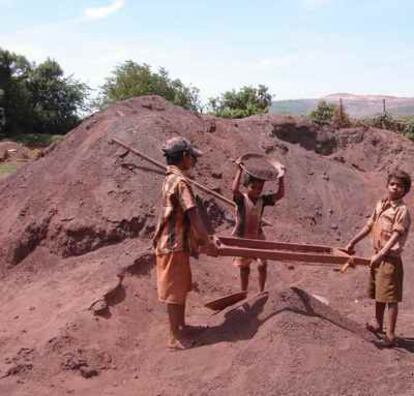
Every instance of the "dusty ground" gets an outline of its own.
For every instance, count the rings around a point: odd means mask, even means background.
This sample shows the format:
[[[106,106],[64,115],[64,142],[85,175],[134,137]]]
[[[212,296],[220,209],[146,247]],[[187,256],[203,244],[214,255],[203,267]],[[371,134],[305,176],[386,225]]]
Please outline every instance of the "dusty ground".
[[[249,299],[214,315],[202,306],[205,301],[238,290],[237,274],[228,258],[202,258],[193,262],[194,290],[189,299],[188,316],[190,323],[211,326],[198,337],[196,348],[183,352],[168,352],[165,347],[165,308],[157,303],[153,262],[149,246],[156,219],[162,174],[156,168],[111,142],[112,136],[121,139],[161,162],[160,142],[177,134],[184,134],[206,152],[195,173],[198,179],[228,197],[230,182],[235,170],[231,160],[244,152],[266,152],[287,166],[286,198],[273,209],[266,209],[265,215],[274,225],[265,229],[268,239],[342,246],[363,225],[375,201],[383,196],[386,171],[399,164],[414,175],[414,144],[393,132],[371,129],[319,130],[305,121],[272,116],[253,117],[243,120],[224,120],[199,116],[173,106],[158,97],[143,97],[122,102],[86,120],[43,157],[26,165],[0,183],[1,212],[0,243],[0,395],[217,395],[265,395],[269,394],[314,395],[412,395],[414,391],[414,297],[413,245],[409,239],[404,258],[406,265],[405,297],[399,322],[400,346],[393,350],[380,350],[363,326],[372,314],[373,305],[365,296],[367,273],[362,267],[341,275],[330,267],[303,266],[297,263],[270,263],[268,295],[257,296],[257,274],[253,270]],[[218,234],[228,234],[232,226],[232,210],[206,196]],[[359,254],[368,256],[369,242],[360,245]],[[412,207],[412,193],[406,200]]]

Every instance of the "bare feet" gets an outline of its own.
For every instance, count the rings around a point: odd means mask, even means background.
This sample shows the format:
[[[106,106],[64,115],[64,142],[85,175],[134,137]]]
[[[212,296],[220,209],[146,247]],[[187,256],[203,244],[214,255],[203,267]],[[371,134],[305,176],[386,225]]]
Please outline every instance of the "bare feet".
[[[377,335],[380,334],[384,333],[383,329],[379,326],[374,324],[366,323],[366,329],[372,333]]]
[[[394,348],[396,345],[396,341],[395,337],[390,338],[387,336],[384,337],[384,338],[377,342],[376,343],[377,346],[381,348]]]
[[[175,338],[170,339],[170,340],[167,345],[170,350],[176,350],[174,351],[184,350],[188,349],[194,346],[194,341],[183,337],[179,339]]]

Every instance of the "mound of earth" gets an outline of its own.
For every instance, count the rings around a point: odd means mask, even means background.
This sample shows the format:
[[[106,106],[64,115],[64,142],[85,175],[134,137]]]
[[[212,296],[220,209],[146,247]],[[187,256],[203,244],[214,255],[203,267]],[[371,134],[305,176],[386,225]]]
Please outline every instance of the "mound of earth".
[[[230,184],[236,168],[231,160],[247,152],[266,153],[286,165],[286,196],[275,208],[266,209],[265,216],[273,225],[265,228],[268,239],[342,246],[365,222],[376,200],[382,198],[387,170],[399,165],[414,175],[414,144],[393,132],[372,129],[321,130],[304,120],[267,115],[238,120],[226,120],[195,114],[176,107],[155,95],[120,102],[86,120],[40,158],[24,166],[11,176],[1,181],[0,269],[2,292],[0,299],[0,395],[47,395],[70,394],[82,395],[281,394],[362,394],[391,395],[412,394],[414,315],[413,273],[407,264],[405,298],[399,321],[399,332],[403,338],[396,350],[379,350],[362,325],[372,314],[372,303],[365,298],[366,270],[359,268],[342,275],[330,268],[289,263],[270,263],[267,295],[255,296],[257,279],[253,270],[249,299],[214,316],[202,305],[206,301],[238,290],[238,275],[229,258],[201,258],[193,263],[194,283],[188,306],[189,323],[210,325],[197,339],[196,348],[183,352],[171,353],[166,350],[166,316],[163,307],[157,302],[150,240],[155,227],[163,171],[111,141],[115,137],[163,164],[161,145],[168,137],[185,135],[205,152],[194,173],[198,181],[230,198]],[[212,197],[203,195],[207,209],[218,234],[229,234],[233,225],[233,209]],[[405,255],[408,264],[414,257],[413,246],[409,241]],[[369,255],[369,242],[361,244],[360,255]],[[274,182],[267,182],[266,190],[276,189]],[[409,194],[407,201],[412,206],[413,198]]]

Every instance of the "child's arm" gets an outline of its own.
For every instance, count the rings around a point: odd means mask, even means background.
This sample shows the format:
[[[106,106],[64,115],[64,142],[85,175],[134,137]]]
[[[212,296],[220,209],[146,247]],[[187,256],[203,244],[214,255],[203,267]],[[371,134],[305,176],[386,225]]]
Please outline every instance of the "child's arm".
[[[346,245],[345,249],[348,253],[352,254],[356,252],[355,251],[354,248],[356,244],[367,236],[370,232],[372,227],[368,225],[365,225],[360,232],[353,237],[350,242]]]
[[[232,184],[232,189],[233,197],[239,197],[242,195],[240,191],[240,182],[242,174],[242,171],[241,162],[236,161],[237,166],[238,166],[235,177]]]
[[[284,175],[279,178],[278,186],[278,190],[276,193],[272,194],[273,201],[276,202],[284,197],[285,193],[284,176]]]
[[[363,239],[370,233],[373,226],[375,222],[377,215],[377,211],[378,203],[366,224],[361,230],[358,234],[356,234],[346,246],[345,249],[349,254],[354,254],[355,252],[354,248],[357,243]]]
[[[400,236],[400,234],[398,231],[394,231],[391,235],[390,239],[387,242],[381,250],[371,257],[370,266],[371,267],[378,265],[388,253],[398,240]]]
[[[206,228],[200,216],[196,207],[193,207],[187,211],[191,226],[196,236],[199,243],[203,248],[203,253],[214,256],[217,256],[217,248],[212,239],[208,233]]]

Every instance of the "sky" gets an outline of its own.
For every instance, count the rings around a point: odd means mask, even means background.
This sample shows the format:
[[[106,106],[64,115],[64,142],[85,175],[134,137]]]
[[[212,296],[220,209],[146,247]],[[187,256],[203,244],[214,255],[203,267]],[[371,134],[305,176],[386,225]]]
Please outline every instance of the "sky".
[[[87,84],[97,92],[116,67],[127,60],[150,64],[155,71],[160,67],[166,68],[172,78],[179,78],[186,84],[198,87],[204,100],[219,95],[225,91],[248,85],[265,84],[276,99],[317,98],[333,93],[380,94],[414,97],[414,22],[414,1],[410,0],[219,0],[36,0],[0,0],[0,47],[25,56],[38,64],[48,58],[55,59],[62,67],[65,73]]]

